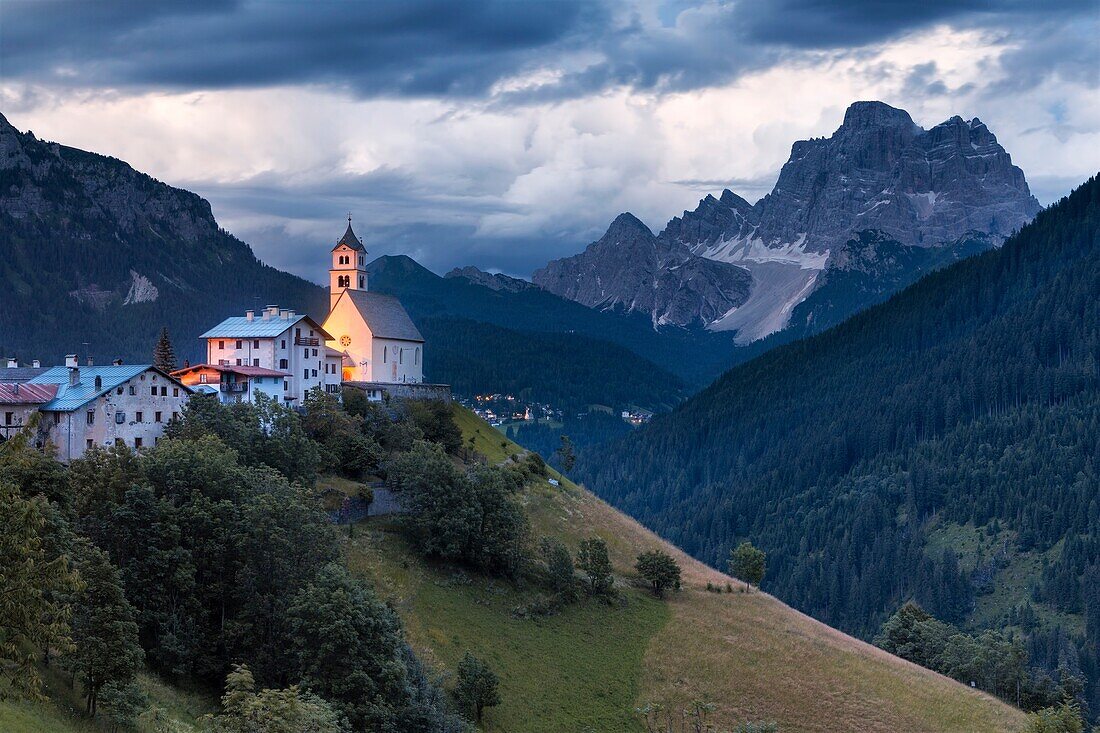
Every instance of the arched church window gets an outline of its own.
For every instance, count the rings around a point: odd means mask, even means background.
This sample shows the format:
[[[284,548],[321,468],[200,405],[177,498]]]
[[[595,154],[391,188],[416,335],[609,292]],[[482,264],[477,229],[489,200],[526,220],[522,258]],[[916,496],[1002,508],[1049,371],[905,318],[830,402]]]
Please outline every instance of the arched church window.
[[[403,364],[403,356],[404,350],[403,348],[399,350],[399,364]]]
[[[359,288],[362,289],[364,288],[364,280],[363,276],[359,276],[358,280],[359,284]]]
[[[384,347],[383,363],[387,363],[388,361],[388,347]]]
[[[420,351],[419,347],[417,347],[414,352],[414,365],[419,365],[420,359]]]

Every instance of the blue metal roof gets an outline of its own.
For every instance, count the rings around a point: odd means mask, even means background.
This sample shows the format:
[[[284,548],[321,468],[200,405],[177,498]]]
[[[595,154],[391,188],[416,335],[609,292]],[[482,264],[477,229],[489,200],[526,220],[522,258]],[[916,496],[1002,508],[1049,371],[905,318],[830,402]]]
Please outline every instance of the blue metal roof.
[[[276,316],[265,320],[259,314],[251,320],[243,316],[227,318],[219,324],[201,335],[200,339],[217,338],[275,338],[291,327],[303,320],[307,320],[315,330],[323,337],[328,336],[317,323],[307,316],[303,314],[285,320]]]
[[[149,363],[142,365],[119,365],[80,367],[80,382],[75,385],[70,385],[69,368],[64,366],[53,367],[32,379],[28,383],[51,384],[59,385],[57,396],[49,402],[40,406],[40,410],[66,412],[78,409],[91,401],[123,384],[133,377],[153,368]],[[98,390],[95,385],[96,377],[102,378]],[[169,376],[161,375],[174,382]]]

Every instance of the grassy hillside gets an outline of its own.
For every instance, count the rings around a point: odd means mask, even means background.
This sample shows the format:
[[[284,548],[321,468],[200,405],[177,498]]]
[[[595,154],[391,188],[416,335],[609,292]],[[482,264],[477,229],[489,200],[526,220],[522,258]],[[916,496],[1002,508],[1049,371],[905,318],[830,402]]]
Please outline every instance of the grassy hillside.
[[[582,602],[557,615],[534,621],[515,617],[512,610],[528,602],[533,593],[496,581],[427,564],[409,551],[390,520],[373,520],[358,526],[346,546],[348,562],[357,573],[370,579],[403,615],[413,645],[440,670],[449,672],[467,649],[489,661],[501,677],[503,704],[487,712],[486,731],[634,731],[644,729],[632,710],[650,701],[681,708],[698,698],[717,705],[712,721],[727,727],[746,720],[775,720],[783,731],[1010,731],[1022,728],[1023,714],[996,700],[853,639],[787,607],[764,593],[711,593],[704,588],[708,582],[724,586],[732,580],[681,553],[583,489],[565,480],[561,489],[548,485],[528,489],[523,498],[537,536],[560,536],[574,551],[580,539],[598,534],[608,542],[617,574],[623,578],[621,605],[610,608],[598,602]],[[639,551],[660,546],[676,556],[684,570],[685,589],[666,601],[656,601],[634,586],[633,560]],[[466,441],[473,435],[476,449],[497,463],[523,450],[465,409],[454,408]]]
[[[0,700],[0,731],[7,733],[104,733],[110,729],[106,722],[89,720],[82,717],[83,701],[79,699],[79,693],[69,688],[67,683],[57,675],[46,673],[45,678],[48,701],[41,703],[26,701]],[[199,718],[218,709],[214,698],[201,693],[186,691],[168,684],[151,674],[139,675],[138,682],[152,706],[159,708],[178,723],[197,729]],[[152,733],[140,727],[137,733]]]

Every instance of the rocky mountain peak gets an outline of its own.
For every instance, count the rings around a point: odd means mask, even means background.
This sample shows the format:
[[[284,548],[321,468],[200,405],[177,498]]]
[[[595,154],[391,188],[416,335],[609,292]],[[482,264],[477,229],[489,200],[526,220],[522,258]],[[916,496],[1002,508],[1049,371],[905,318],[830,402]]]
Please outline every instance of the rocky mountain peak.
[[[548,275],[557,269],[552,262],[533,281],[563,296],[584,292],[587,305],[628,301],[639,308],[633,294],[636,283],[604,274],[597,260],[638,262],[643,252],[653,251],[659,269],[682,268],[695,257],[738,265],[753,274],[752,293],[744,303],[710,324],[710,328],[737,330],[739,340],[754,340],[785,326],[791,310],[811,294],[820,282],[815,275],[829,266],[830,253],[841,249],[861,232],[873,230],[902,247],[940,247],[980,232],[994,245],[1029,221],[1040,209],[1019,169],[983,121],[955,116],[925,131],[906,111],[877,101],[858,101],[849,106],[833,135],[795,142],[773,190],[754,205],[728,190],[704,197],[695,209],[672,218],[653,244],[647,227],[625,214],[616,219],[606,236],[584,252],[584,266],[574,263],[569,270],[570,284]],[[720,312],[718,307],[680,309],[684,312]],[[860,258],[874,257],[881,248],[869,247]],[[622,254],[628,242],[637,248],[631,256]],[[836,260],[852,263],[850,252]],[[662,275],[650,269],[650,280]]]
[[[849,130],[876,127],[892,127],[901,128],[907,131],[911,131],[915,128],[920,129],[914,122],[908,112],[891,106],[879,101],[858,101],[851,104],[846,111],[841,129]]]
[[[498,292],[519,292],[537,287],[531,283],[521,279],[515,278],[499,273],[490,273],[473,266],[467,266],[453,269],[444,276],[445,278],[464,280],[473,284],[482,286]]]

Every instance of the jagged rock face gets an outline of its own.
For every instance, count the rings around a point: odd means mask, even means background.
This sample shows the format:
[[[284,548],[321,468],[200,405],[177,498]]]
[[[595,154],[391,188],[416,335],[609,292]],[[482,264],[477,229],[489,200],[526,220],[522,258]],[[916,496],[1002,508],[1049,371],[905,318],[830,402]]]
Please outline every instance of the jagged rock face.
[[[466,280],[474,284],[482,286],[498,292],[519,292],[537,287],[530,282],[498,273],[490,273],[473,266],[468,266],[460,268],[455,268],[446,274],[446,278]]]
[[[856,232],[875,229],[906,245],[930,246],[956,240],[972,230],[1004,237],[1017,230],[1041,209],[1030,193],[1022,173],[986,126],[976,118],[968,122],[956,116],[927,131],[916,125],[907,113],[878,102],[859,102],[848,108],[843,125],[828,139],[801,141],[793,146],[790,160],[783,168],[773,191],[754,207],[756,231],[749,236],[771,247],[801,240],[806,252],[823,252],[847,241]],[[749,235],[743,228],[732,236]]]
[[[559,295],[592,307],[646,313],[656,325],[694,326],[705,325],[745,300],[751,285],[751,276],[743,268],[694,256],[685,246],[670,239],[656,237],[644,224],[631,214],[621,214],[611,225],[603,237],[590,245],[582,254],[549,263],[546,267],[535,272],[532,279],[535,284]]]
[[[723,298],[719,288],[702,289],[677,296],[667,293],[663,301],[677,301],[679,312],[695,312],[710,329],[736,331],[738,341],[749,342],[784,328],[794,308],[821,284],[818,274],[830,266],[830,253],[838,253],[862,232],[875,231],[889,241],[905,246],[938,247],[983,234],[996,244],[1029,221],[1040,209],[1021,172],[985,125],[978,119],[966,121],[956,116],[926,131],[915,123],[907,112],[879,102],[857,102],[847,109],[843,123],[831,137],[796,142],[772,192],[753,205],[726,189],[720,197],[706,196],[695,209],[671,220],[657,238],[659,250],[680,253],[675,266],[684,265],[683,253],[743,267],[753,274],[753,284],[749,295]],[[607,270],[599,258],[615,262],[623,257],[610,246],[592,246],[583,255],[551,263],[535,281],[555,293],[598,307],[628,301],[643,306],[635,297],[636,283],[619,278],[600,277]],[[661,281],[660,271],[646,270],[651,280]],[[708,302],[690,303],[693,297],[711,298]]]

